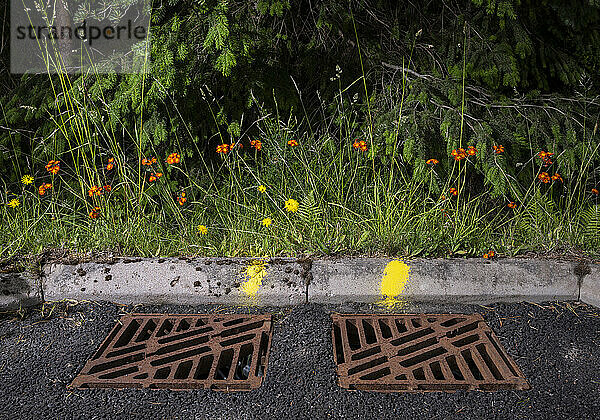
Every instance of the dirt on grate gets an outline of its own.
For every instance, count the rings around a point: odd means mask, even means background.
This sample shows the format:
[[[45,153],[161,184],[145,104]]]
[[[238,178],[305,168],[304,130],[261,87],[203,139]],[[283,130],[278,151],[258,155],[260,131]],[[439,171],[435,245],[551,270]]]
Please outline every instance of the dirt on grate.
[[[233,315],[213,314],[209,315],[131,314],[122,317],[70,386],[80,388],[140,388],[163,389],[210,389],[228,391],[246,391],[260,387],[266,372],[272,332],[271,315]]]
[[[353,315],[333,314],[332,336],[334,356],[337,367],[339,385],[344,388],[358,390],[388,392],[410,392],[472,390],[491,391],[511,389],[524,390],[531,389],[519,368],[506,352],[493,332],[485,323],[480,314],[453,314],[449,315],[431,314],[381,315],[370,314]]]

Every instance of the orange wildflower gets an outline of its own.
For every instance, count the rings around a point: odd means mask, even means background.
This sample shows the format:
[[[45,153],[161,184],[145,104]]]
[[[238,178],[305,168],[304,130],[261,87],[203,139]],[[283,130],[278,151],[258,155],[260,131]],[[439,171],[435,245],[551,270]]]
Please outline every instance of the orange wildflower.
[[[95,196],[93,195],[100,196],[102,193],[102,191],[100,187],[96,186],[93,186],[89,189],[88,194],[90,197]]]
[[[97,219],[99,217],[100,213],[100,207],[94,207],[89,213],[89,217],[93,219]]]
[[[559,180],[557,181],[563,182],[563,180],[560,174],[556,173],[550,178],[554,181]]]
[[[226,153],[230,151],[230,146],[231,145],[223,143],[225,144],[218,145],[216,149],[216,152],[219,153]]]
[[[548,166],[552,164],[553,163],[551,159],[551,158],[554,154],[554,153],[542,151],[540,151],[537,156],[539,158],[542,160],[544,166]]]
[[[157,161],[156,157],[153,157],[149,159],[144,158],[143,160],[142,158],[141,164],[145,166],[150,166],[155,163],[157,162]]]
[[[456,196],[458,195],[458,190],[455,188],[453,187],[449,189],[448,192],[453,195]]]
[[[259,140],[252,140],[250,143],[251,147],[255,148],[258,151],[260,151],[262,147],[262,142]]]
[[[47,190],[52,188],[52,184],[48,183],[44,183],[39,187],[38,191],[41,196],[45,195],[46,191]]]
[[[162,173],[158,172],[154,173],[151,173],[150,177],[149,178],[149,182],[153,182],[160,178],[162,175]]]
[[[298,146],[298,141],[294,139],[292,139],[288,141],[287,144],[291,146],[292,147]]]
[[[176,164],[180,162],[180,155],[176,153],[171,153],[167,158],[167,163],[170,164]]]
[[[433,166],[438,164],[440,162],[436,159],[428,159],[426,162],[427,165]]]
[[[108,161],[108,165],[107,163],[106,170],[108,171],[112,170],[114,167],[114,158],[109,158]]]
[[[594,195],[598,195],[600,194],[598,190],[599,189],[593,188],[592,187],[591,191]]]
[[[177,198],[178,202],[180,206],[183,206],[187,200],[185,192],[181,192],[179,196]]]
[[[514,202],[509,202],[507,205],[508,207],[513,209],[516,208],[516,203]]]
[[[458,161],[459,161],[466,158],[467,157],[467,153],[464,148],[460,148],[458,149],[454,149],[451,153],[451,154],[457,162]]]
[[[467,153],[472,156],[477,154],[477,149],[473,146],[469,146],[467,150]]]
[[[504,148],[503,145],[493,145],[493,148],[496,154],[500,154],[504,152]]]
[[[545,172],[543,172],[539,174],[538,177],[539,180],[544,183],[548,183],[551,181],[551,177]]]
[[[103,187],[106,192],[110,192],[112,188],[111,189],[111,185],[106,185]]]
[[[366,145],[366,141],[362,140],[355,140],[354,144],[353,142],[353,147],[358,150],[360,150],[364,152],[368,150],[367,143]]]
[[[48,163],[45,167],[46,170],[51,173],[55,175],[59,172],[60,168],[60,161],[54,160],[52,160],[48,162]]]
[[[491,259],[495,256],[495,252],[494,251],[490,251],[482,256],[484,257],[482,258],[487,259]]]

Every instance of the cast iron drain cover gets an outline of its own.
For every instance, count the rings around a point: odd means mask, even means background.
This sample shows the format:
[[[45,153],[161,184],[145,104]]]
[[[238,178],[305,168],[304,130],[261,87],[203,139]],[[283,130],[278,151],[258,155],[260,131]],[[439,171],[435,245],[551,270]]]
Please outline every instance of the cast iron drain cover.
[[[353,315],[334,314],[332,335],[334,356],[337,366],[339,385],[344,388],[360,390],[391,392],[477,390],[490,391],[506,389],[524,390],[530,388],[519,368],[507,354],[493,332],[485,323],[480,314],[466,315],[461,314],[445,315]]]
[[[271,315],[221,315],[130,314],[122,317],[70,386],[82,388],[155,388],[184,389],[208,388],[217,390],[240,391],[258,388],[261,384],[266,371],[272,331]]]

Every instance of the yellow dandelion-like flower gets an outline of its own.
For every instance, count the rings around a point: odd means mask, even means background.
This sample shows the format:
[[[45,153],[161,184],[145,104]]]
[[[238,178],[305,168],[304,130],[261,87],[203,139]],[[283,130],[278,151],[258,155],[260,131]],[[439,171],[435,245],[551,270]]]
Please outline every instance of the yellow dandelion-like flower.
[[[262,225],[266,227],[269,227],[272,223],[272,219],[270,218],[264,218],[262,221]]]
[[[29,185],[33,183],[34,181],[34,180],[33,176],[29,175],[24,175],[21,180],[24,185]]]
[[[266,187],[263,185],[259,185],[258,187],[258,191],[261,193],[265,193],[266,191]]]
[[[197,228],[199,234],[205,235],[209,232],[208,231],[207,227],[203,225],[199,225]]]
[[[20,201],[17,199],[11,199],[7,204],[9,207],[14,208],[18,207],[20,205]]]
[[[290,199],[285,202],[285,208],[288,212],[292,212],[293,213],[297,212],[299,207],[299,203],[295,200],[294,199]]]

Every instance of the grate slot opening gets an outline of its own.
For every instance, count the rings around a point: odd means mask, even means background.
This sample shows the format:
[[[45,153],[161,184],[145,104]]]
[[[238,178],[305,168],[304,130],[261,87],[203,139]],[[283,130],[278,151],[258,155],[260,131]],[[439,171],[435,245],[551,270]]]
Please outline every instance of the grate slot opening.
[[[194,379],[199,380],[203,380],[207,379],[210,373],[213,363],[214,359],[214,355],[207,355],[202,357],[199,361],[196,371],[194,375]]]
[[[422,326],[421,321],[417,318],[412,318],[411,320],[412,326],[416,328],[420,328]]]
[[[162,324],[158,331],[156,335],[156,337],[161,337],[166,335],[170,333],[173,328],[173,323],[170,319],[166,319]]]
[[[150,364],[152,366],[158,366],[176,361],[197,355],[203,353],[207,352],[211,350],[211,348],[207,346],[193,349],[180,353],[168,356],[161,359],[151,361]]]
[[[368,374],[364,375],[359,378],[362,380],[376,380],[382,378],[391,374],[390,368],[388,367],[384,367],[384,368]]]
[[[183,362],[179,364],[176,371],[174,375],[174,379],[187,379],[191,370],[193,365],[193,361],[192,360],[188,360]]]
[[[446,357],[446,361],[454,378],[454,379],[462,381],[465,380],[465,379],[456,361],[456,357],[453,355]]]
[[[404,381],[408,379],[407,378],[406,374],[401,374],[397,376],[396,375],[395,379],[400,381]]]
[[[407,328],[402,320],[398,319],[395,319],[395,323],[398,333],[403,334],[401,333],[407,332]]]
[[[182,319],[179,323],[177,327],[176,332],[184,331],[189,329],[191,325],[190,326],[189,320],[185,319]]]
[[[413,366],[416,364],[424,362],[430,359],[441,355],[448,352],[447,350],[441,347],[436,348],[415,356],[411,358],[401,361],[400,365],[406,368]]]
[[[479,325],[479,322],[474,322],[458,328],[454,330],[447,332],[446,335],[449,338],[453,338],[459,335],[461,335],[476,329]]]
[[[167,366],[165,367],[163,367],[156,370],[154,377],[154,379],[166,379],[168,378],[171,371],[171,368]]]
[[[152,356],[156,355],[157,356],[169,353],[174,352],[208,342],[210,337],[207,335],[199,337],[190,340],[184,341],[169,345],[160,347],[153,353],[150,355]]]
[[[445,380],[445,378],[441,369],[441,366],[439,361],[435,361],[437,362],[433,362],[430,366],[431,371],[433,375],[436,380]]]
[[[391,341],[391,343],[395,346],[399,346],[414,340],[421,338],[434,332],[435,331],[431,328],[426,328],[404,336],[398,338]]]
[[[413,375],[416,380],[426,380],[424,370],[423,368],[418,368],[414,370],[413,371]]]
[[[474,334],[460,339],[453,342],[451,343],[456,347],[463,347],[467,345],[471,344],[479,340],[479,334]]]
[[[334,322],[333,327],[334,336],[333,338],[337,364],[345,363],[344,362],[344,358],[343,347],[342,343],[341,330],[338,324]]]
[[[228,321],[224,322],[223,325],[224,327],[228,327],[242,323],[248,320],[245,318],[237,318],[239,319],[235,319]]]
[[[224,331],[219,335],[223,338],[243,333],[251,330],[260,328],[264,325],[264,321],[258,321],[227,330]]]
[[[122,326],[119,322],[104,341],[101,346],[91,359],[93,360],[98,359],[104,352],[112,342],[120,330],[121,330]]]
[[[381,319],[378,320],[378,321],[382,336],[384,339],[388,339],[392,337],[392,333],[391,329],[385,320]]]
[[[465,318],[453,318],[451,319],[450,319],[441,323],[440,325],[444,327],[449,327],[465,321],[467,319]]]
[[[229,349],[222,352],[219,359],[215,373],[214,379],[220,380],[224,380],[228,378],[232,363],[234,353],[234,349]]]
[[[473,377],[477,380],[483,380],[483,376],[472,357],[471,353],[469,349],[466,349],[461,352],[461,354],[463,358],[466,362],[469,369],[473,375]]]
[[[380,346],[376,346],[358,353],[353,354],[351,358],[351,360],[360,360],[376,354],[381,352],[381,348]]]
[[[354,321],[346,320],[346,332],[350,349],[352,350],[356,350],[360,348],[360,339],[357,327],[354,323]]]
[[[146,323],[143,328],[138,335],[138,336],[135,341],[138,342],[145,341],[149,339],[154,331],[156,329],[157,325],[152,319],[149,319]]]
[[[488,338],[494,347],[497,353],[498,354],[499,354],[502,359],[504,363],[509,369],[513,375],[513,376],[517,377],[519,376],[518,374],[508,359],[504,351],[502,350],[497,342],[490,332],[486,332],[486,334]]]
[[[429,347],[438,343],[438,339],[436,337],[432,337],[424,341],[420,342],[419,342],[413,345],[398,350],[397,355],[400,356],[405,356],[409,354],[423,349]]]
[[[500,380],[504,379],[502,375],[488,353],[486,348],[484,344],[477,344],[476,347],[479,353],[492,374],[496,380]]]
[[[376,359],[367,362],[361,365],[355,366],[348,370],[348,375],[353,375],[357,373],[374,367],[382,364],[388,361],[388,359],[385,355]]]
[[[167,337],[162,338],[157,340],[159,344],[164,344],[168,343],[182,339],[191,337],[209,332],[214,329],[211,327],[207,327],[194,330],[183,333],[174,335]]]
[[[260,377],[264,376],[265,368],[265,358],[267,353],[269,341],[269,335],[263,332],[260,343],[258,354],[258,358],[256,367],[255,372],[255,376]]]
[[[131,353],[142,350],[146,348],[146,344],[141,344],[134,346],[112,351],[108,353],[107,353],[106,357],[116,357],[130,353]]]
[[[144,359],[144,353],[137,353],[139,354],[130,355],[123,358],[99,364],[92,366],[90,370],[89,369],[89,374],[92,374],[119,367],[132,363],[138,362]]]
[[[362,320],[362,325],[365,337],[365,340],[367,344],[371,344],[376,342],[377,340],[376,334],[374,329],[370,322],[365,319]]]
[[[195,327],[199,327],[205,325],[206,325],[206,321],[204,319],[200,318],[196,320]]]
[[[226,347],[243,342],[243,341],[247,341],[254,338],[257,335],[254,333],[250,333],[252,334],[248,334],[241,336],[240,336],[227,340],[222,341],[220,344],[222,347]]]
[[[251,371],[252,357],[254,349],[252,343],[248,343],[241,346],[234,376],[234,379],[239,380],[244,380],[248,378]]]
[[[106,373],[106,374],[99,375],[99,379],[113,379],[128,375],[134,373],[138,371],[138,367],[134,366],[130,366],[130,367],[123,369]]]
[[[129,324],[120,336],[113,347],[115,348],[122,347],[129,343],[141,325],[138,321],[134,319]]]

